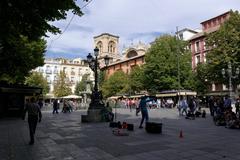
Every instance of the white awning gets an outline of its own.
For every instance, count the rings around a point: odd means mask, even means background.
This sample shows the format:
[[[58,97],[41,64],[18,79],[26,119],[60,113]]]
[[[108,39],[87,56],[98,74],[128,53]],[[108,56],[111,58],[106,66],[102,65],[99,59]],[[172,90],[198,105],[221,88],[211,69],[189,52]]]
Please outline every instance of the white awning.
[[[67,99],[79,99],[83,97],[76,95],[69,95],[67,96],[62,97],[60,98]]]

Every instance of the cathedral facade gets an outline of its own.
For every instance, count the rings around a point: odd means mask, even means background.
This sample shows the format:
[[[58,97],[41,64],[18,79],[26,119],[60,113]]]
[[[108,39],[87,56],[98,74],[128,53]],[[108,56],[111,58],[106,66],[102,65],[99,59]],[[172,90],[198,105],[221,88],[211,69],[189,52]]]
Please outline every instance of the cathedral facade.
[[[108,33],[104,33],[102,34],[94,37],[94,44],[99,50],[99,59],[100,67],[103,68],[103,66],[105,71],[106,69],[106,75],[107,77],[111,76],[114,72],[121,70],[125,73],[130,73],[133,68],[138,65],[142,65],[145,62],[144,57],[146,52],[149,47],[150,46],[140,42],[137,44],[133,44],[128,47],[124,48],[120,54],[119,49],[119,36],[116,36]],[[110,57],[110,64],[107,66],[105,66],[104,61],[104,57],[106,56]]]

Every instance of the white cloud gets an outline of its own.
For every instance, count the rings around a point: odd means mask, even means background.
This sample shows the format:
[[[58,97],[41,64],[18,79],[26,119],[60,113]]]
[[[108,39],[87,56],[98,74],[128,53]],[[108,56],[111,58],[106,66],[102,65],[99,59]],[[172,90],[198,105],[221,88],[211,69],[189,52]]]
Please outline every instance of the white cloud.
[[[140,41],[148,43],[155,39],[155,37],[161,33],[174,33],[177,25],[179,29],[186,28],[196,29],[201,27],[201,22],[216,16],[230,10],[230,9],[237,10],[240,8],[240,3],[235,0],[203,0],[199,1],[187,0],[170,0],[166,1],[160,0],[104,0],[94,0],[82,11],[86,14],[81,17],[75,16],[69,27],[60,38],[56,40],[51,44],[51,40],[52,40],[59,36],[51,36],[48,39],[48,45],[52,44],[48,49],[47,54],[54,52],[54,54],[58,55],[58,51],[62,56],[65,52],[65,57],[72,55],[76,52],[76,56],[80,56],[84,58],[88,52],[92,52],[93,48],[93,37],[102,33],[106,32],[120,36],[120,47],[124,44],[128,45],[133,42],[135,43]],[[69,14],[67,19],[53,23],[63,29],[71,19],[72,14]],[[80,7],[84,5],[84,4],[81,0],[78,2]]]

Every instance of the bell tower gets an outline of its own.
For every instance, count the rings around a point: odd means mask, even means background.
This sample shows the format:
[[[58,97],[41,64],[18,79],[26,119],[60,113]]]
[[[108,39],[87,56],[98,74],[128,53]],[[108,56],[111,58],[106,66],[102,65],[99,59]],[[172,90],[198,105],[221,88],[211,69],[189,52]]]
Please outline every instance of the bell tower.
[[[99,51],[99,58],[100,66],[104,66],[104,58],[106,55],[110,57],[110,63],[114,62],[115,61],[120,58],[118,50],[119,40],[119,36],[116,36],[108,33],[104,33],[100,35],[94,37],[94,48],[97,47],[98,47]]]

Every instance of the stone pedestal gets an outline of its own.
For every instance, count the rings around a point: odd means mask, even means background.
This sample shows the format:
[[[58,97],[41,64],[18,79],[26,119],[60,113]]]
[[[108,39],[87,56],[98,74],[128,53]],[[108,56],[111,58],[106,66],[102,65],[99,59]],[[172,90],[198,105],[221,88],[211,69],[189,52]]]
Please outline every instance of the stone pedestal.
[[[105,113],[106,115],[106,109],[104,104],[102,100],[102,95],[100,91],[95,90],[95,91],[92,92],[91,98],[91,102],[88,109],[87,114],[88,115],[82,115],[82,122],[104,122],[106,121],[104,115]]]
[[[82,122],[100,122],[104,121],[102,119],[102,114],[101,116],[102,109],[90,109],[87,111],[87,115],[82,115]]]
[[[104,104],[93,104],[91,103],[87,112],[87,115],[82,115],[82,122],[102,122],[106,121],[104,119],[104,115],[103,115],[105,107],[104,108]]]

